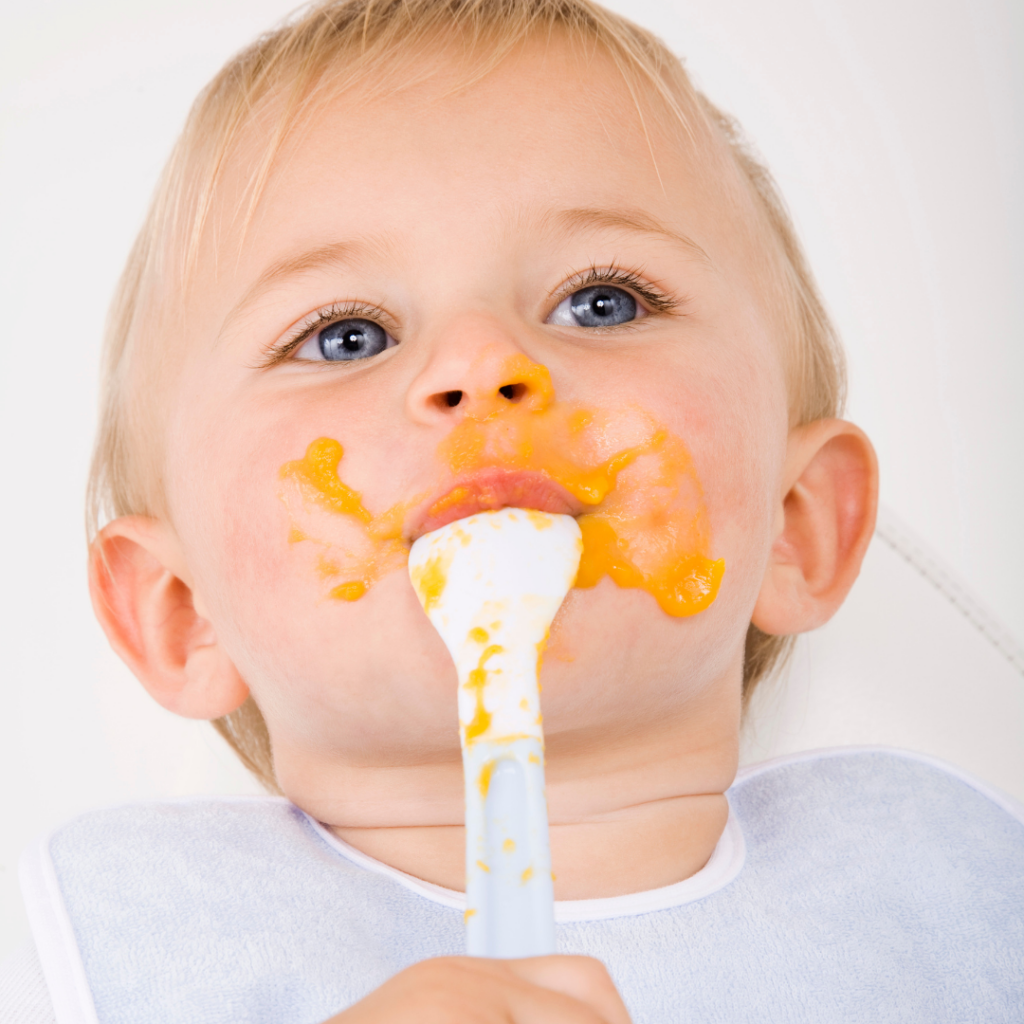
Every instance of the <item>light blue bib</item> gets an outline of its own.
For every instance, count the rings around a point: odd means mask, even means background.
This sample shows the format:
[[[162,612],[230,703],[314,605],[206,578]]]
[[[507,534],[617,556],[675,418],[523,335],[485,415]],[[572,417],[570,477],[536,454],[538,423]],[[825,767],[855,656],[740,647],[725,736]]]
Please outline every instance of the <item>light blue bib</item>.
[[[839,750],[789,758],[745,772],[730,791],[731,821],[706,869],[676,886],[630,896],[557,904],[559,951],[596,956],[606,963],[637,1024],[788,1022],[1015,1022],[1024,1022],[1024,826],[1009,801],[927,757],[880,750]],[[96,811],[67,823],[27,853],[22,867],[26,902],[59,1024],[319,1024],[419,959],[465,951],[460,895],[410,878],[349,849],[285,800],[259,798],[162,802]]]

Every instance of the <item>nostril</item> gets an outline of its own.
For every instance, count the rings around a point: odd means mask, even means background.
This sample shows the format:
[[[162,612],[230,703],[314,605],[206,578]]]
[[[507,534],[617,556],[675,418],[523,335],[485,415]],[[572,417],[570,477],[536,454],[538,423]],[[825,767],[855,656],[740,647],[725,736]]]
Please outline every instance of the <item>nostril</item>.
[[[502,386],[498,389],[500,395],[512,402],[518,402],[526,393],[527,389],[527,385],[520,383],[515,383]]]
[[[463,396],[463,392],[460,390],[451,390],[444,393],[444,400],[447,406],[451,408],[459,405]]]

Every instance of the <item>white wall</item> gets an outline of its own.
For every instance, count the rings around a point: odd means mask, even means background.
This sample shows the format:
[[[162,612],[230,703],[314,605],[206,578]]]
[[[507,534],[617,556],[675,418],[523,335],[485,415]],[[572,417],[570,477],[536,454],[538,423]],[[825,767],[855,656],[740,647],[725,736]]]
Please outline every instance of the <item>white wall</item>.
[[[1024,642],[1024,402],[1024,136],[1023,5],[1017,0],[641,0],[611,4],[663,34],[716,102],[740,117],[782,185],[851,356],[852,414],[880,448],[884,502],[949,565],[1019,643]],[[274,0],[2,0],[0,54],[0,309],[4,310],[0,380],[2,639],[0,743],[0,957],[27,934],[14,879],[17,853],[35,833],[88,806],[141,796],[253,788],[207,726],[175,720],[152,705],[108,650],[90,614],[85,590],[82,497],[94,417],[98,341],[105,307],[161,164],[194,94],[227,57],[291,6]]]

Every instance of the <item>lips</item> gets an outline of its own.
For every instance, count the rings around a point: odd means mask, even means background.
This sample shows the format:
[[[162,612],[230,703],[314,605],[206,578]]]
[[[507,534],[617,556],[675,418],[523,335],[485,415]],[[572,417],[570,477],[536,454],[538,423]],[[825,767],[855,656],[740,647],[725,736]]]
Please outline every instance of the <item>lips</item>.
[[[459,519],[484,511],[492,511],[507,507],[523,508],[557,514],[579,515],[583,506],[563,487],[541,473],[490,468],[461,479],[439,497],[433,499],[411,520],[409,534],[414,539]]]

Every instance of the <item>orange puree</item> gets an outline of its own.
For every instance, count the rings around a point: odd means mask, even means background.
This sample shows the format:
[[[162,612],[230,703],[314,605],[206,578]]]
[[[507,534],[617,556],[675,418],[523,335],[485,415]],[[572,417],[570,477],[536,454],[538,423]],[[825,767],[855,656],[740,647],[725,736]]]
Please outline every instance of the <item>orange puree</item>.
[[[330,511],[355,517],[364,523],[370,523],[374,519],[362,504],[361,495],[342,482],[338,475],[338,466],[343,454],[342,446],[335,440],[328,438],[320,438],[309,445],[303,459],[287,463],[280,469],[281,478],[294,477],[305,485],[315,495],[318,502]]]
[[[476,701],[474,717],[466,727],[464,740],[468,744],[488,730],[491,722],[491,713],[485,709],[483,697],[487,682],[487,674],[486,663],[493,655],[502,653],[503,649],[500,645],[491,645],[484,650],[480,657],[477,668],[471,671],[466,686],[475,692]]]
[[[422,567],[415,570],[413,582],[419,594],[423,595],[424,609],[428,614],[434,607],[440,599],[447,584],[447,576],[448,566],[442,557],[438,555],[428,560]],[[486,638],[487,634],[484,630],[479,630]]]
[[[475,399],[437,449],[439,460],[456,479],[493,468],[527,471],[555,482],[586,509],[578,518],[584,546],[575,586],[588,589],[607,576],[620,587],[646,590],[670,616],[687,616],[703,610],[714,601],[724,570],[724,561],[709,558],[710,530],[702,490],[686,446],[639,408],[594,409],[557,401],[547,369],[521,355],[506,360],[501,379],[511,382],[512,400],[497,392],[488,403]],[[408,547],[400,536],[405,516],[425,496],[421,495],[375,516],[363,505],[361,495],[341,481],[337,471],[344,451],[337,441],[323,437],[310,444],[304,458],[281,466],[281,479],[295,482],[309,505],[359,526],[365,551],[349,552],[343,562],[356,568],[343,573],[332,543],[317,539],[305,521],[291,524],[290,542],[313,541],[332,549],[330,558],[321,555],[316,567],[320,575],[343,577],[329,590],[332,597],[356,601],[382,575],[404,564]],[[473,488],[456,486],[429,509],[434,516],[468,498]],[[439,596],[445,584],[447,566],[424,567],[426,590]]]
[[[338,474],[338,467],[343,455],[342,444],[330,438],[320,438],[309,444],[304,458],[283,464],[279,473],[281,480],[294,480],[303,496],[315,507],[334,515],[349,516],[363,527],[368,551],[344,560],[356,563],[355,572],[343,572],[338,558],[321,553],[316,560],[315,569],[320,577],[328,580],[342,576],[350,577],[330,586],[329,597],[350,601],[358,600],[382,576],[407,562],[407,547],[401,539],[401,519],[408,506],[396,506],[379,516],[374,516],[364,507],[360,494],[342,482]],[[310,541],[332,550],[334,545],[313,535],[293,522],[288,537],[290,543]],[[437,585],[438,595],[443,587],[443,578]]]
[[[600,506],[579,516],[584,546],[575,586],[593,587],[607,574],[619,587],[643,589],[652,595],[667,614],[684,617],[705,609],[715,599],[724,570],[724,561],[707,558],[710,534],[701,488],[685,445],[640,410],[594,410],[556,401],[547,369],[519,355],[506,361],[501,378],[527,386],[517,402],[497,396],[490,405],[466,415],[442,443],[439,453],[455,475],[496,466],[540,473],[561,485],[584,506]],[[453,493],[430,510],[436,514],[459,499]]]

